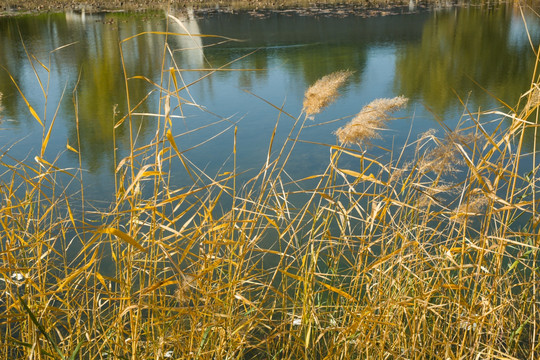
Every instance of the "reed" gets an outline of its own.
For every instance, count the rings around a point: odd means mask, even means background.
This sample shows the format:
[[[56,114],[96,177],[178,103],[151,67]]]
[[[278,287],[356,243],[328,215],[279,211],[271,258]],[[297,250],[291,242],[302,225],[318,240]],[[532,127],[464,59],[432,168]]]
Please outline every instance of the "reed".
[[[189,161],[189,153],[179,149],[173,130],[174,103],[186,104],[177,81],[181,68],[163,69],[163,88],[153,83],[162,98],[161,111],[156,113],[156,135],[149,143],[138,145],[134,136],[129,155],[117,161],[115,200],[107,209],[84,202],[84,179],[80,171],[62,169],[43,155],[54,121],[35,117],[45,127],[41,151],[33,162],[13,161],[6,152],[0,158],[2,168],[0,225],[0,357],[6,359],[445,359],[532,359],[539,358],[538,266],[539,240],[537,136],[538,101],[528,101],[519,108],[468,114],[457,130],[444,129],[441,138],[430,132],[385,157],[371,155],[367,149],[359,151],[355,144],[375,143],[390,111],[405,106],[405,98],[378,100],[364,108],[351,123],[337,133],[342,143],[354,146],[325,145],[331,154],[326,170],[316,176],[291,182],[283,173],[297,137],[293,135],[276,153],[270,145],[266,161],[248,181],[239,181],[240,170],[234,166],[213,177]],[[349,72],[322,78],[305,93],[308,99],[333,99]],[[189,187],[175,187],[169,169],[182,169],[193,181]],[[131,105],[115,124],[131,124],[138,105]],[[320,107],[304,104],[304,115],[313,115],[329,103],[319,100]],[[534,132],[533,144],[524,144],[525,133]],[[444,162],[454,165],[450,174],[439,167]],[[410,151],[407,162],[394,155]],[[80,188],[76,196],[62,185]],[[231,145],[233,159],[236,155],[236,140]],[[277,117],[287,115],[276,105]],[[81,152],[76,143],[68,151]]]
[[[304,95],[303,107],[307,116],[311,116],[317,114],[334,101],[339,95],[338,90],[353,73],[350,71],[339,71],[326,75],[317,81],[307,89]]]
[[[336,135],[340,143],[345,144],[357,144],[368,143],[375,139],[381,138],[378,132],[385,128],[386,124],[390,119],[390,114],[404,107],[409,100],[403,96],[399,96],[391,99],[378,99],[374,100],[367,105],[346,125],[340,128],[336,131]]]

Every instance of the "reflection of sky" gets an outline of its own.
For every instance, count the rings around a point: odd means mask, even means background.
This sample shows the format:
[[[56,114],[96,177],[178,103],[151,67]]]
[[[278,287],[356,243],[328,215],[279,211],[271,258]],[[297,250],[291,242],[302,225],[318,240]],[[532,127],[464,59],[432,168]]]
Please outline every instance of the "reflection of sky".
[[[508,33],[509,43],[517,47],[530,47],[530,43],[527,34],[527,29],[532,39],[538,39],[540,36],[540,24],[537,17],[529,14],[525,15],[522,17],[518,9],[515,14],[511,17],[510,28]]]

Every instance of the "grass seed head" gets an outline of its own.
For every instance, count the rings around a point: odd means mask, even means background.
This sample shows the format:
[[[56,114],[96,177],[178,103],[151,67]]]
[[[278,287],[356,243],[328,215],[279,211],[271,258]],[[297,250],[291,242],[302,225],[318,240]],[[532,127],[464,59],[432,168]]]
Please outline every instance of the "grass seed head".
[[[319,113],[324,108],[333,102],[339,95],[338,90],[352,74],[354,72],[347,70],[342,70],[327,75],[316,81],[313,85],[309,87],[305,93],[303,104],[303,108],[307,116],[311,116]]]
[[[390,114],[404,107],[408,101],[407,97],[401,96],[392,98],[383,98],[374,100],[363,108],[348,124],[338,129],[335,133],[340,143],[345,144],[356,144],[361,145],[363,142],[369,144],[372,139],[381,138],[377,131],[385,127],[387,121],[390,120]]]
[[[183,278],[178,284],[178,286],[174,294],[178,304],[182,306],[187,304],[191,298],[192,289],[196,287],[196,278],[193,276],[188,274],[184,274]]]
[[[525,112],[527,112],[532,109],[537,108],[540,104],[540,87],[539,89],[540,84],[533,84],[533,86],[530,91],[527,92],[528,98],[527,102],[525,106]]]
[[[461,224],[465,224],[471,220],[470,218],[484,215],[484,212],[488,205],[490,201],[480,192],[474,193],[468,197],[467,201],[460,204],[453,212],[452,217],[457,223]]]
[[[464,134],[457,130],[446,135],[444,140],[440,142],[438,146],[431,150],[418,165],[421,172],[430,171],[440,174],[457,173],[459,166],[464,164],[456,144],[470,144],[477,140],[473,134]]]

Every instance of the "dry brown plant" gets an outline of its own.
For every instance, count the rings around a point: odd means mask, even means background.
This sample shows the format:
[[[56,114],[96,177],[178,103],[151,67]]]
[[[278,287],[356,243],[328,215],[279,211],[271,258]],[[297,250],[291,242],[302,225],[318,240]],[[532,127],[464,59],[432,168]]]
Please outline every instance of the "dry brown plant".
[[[356,144],[360,145],[363,143],[369,144],[372,139],[381,138],[377,131],[384,128],[387,121],[390,120],[390,114],[404,107],[408,100],[406,97],[402,96],[391,98],[383,98],[374,100],[363,108],[348,124],[338,129],[335,133],[340,143],[345,144]]]
[[[436,185],[434,184],[423,189],[419,189],[422,195],[418,199],[416,206],[421,209],[424,209],[431,205],[436,204],[440,204],[440,200],[439,200],[437,195],[442,194],[449,194],[455,191],[452,184],[448,184],[442,185],[438,184]]]
[[[446,174],[458,172],[458,167],[464,163],[462,158],[459,157],[459,151],[456,145],[459,144],[468,144],[474,142],[475,138],[474,134],[463,134],[458,130],[450,132],[446,135],[443,141],[438,141],[439,145],[432,150],[420,161],[419,166],[420,171],[424,172],[428,171],[432,171],[439,174]]]
[[[523,95],[523,96],[527,96],[527,102],[525,106],[525,112],[529,112],[528,111],[537,107],[540,105],[540,87],[539,89],[540,84],[535,83],[528,92]]]
[[[468,222],[470,217],[481,216],[489,203],[488,198],[481,193],[481,191],[473,191],[474,195],[470,195],[470,197],[468,197],[466,202],[463,202],[453,211],[452,218],[461,224]]]
[[[196,287],[196,279],[193,275],[184,274],[181,279],[178,283],[177,288],[174,294],[178,304],[183,305],[187,304],[189,302],[192,290],[192,289]]]
[[[339,95],[338,90],[353,73],[352,71],[346,70],[334,72],[323,77],[318,80],[311,86],[307,90],[304,95],[303,108],[307,116],[311,116],[320,113],[323,109],[334,101]]]

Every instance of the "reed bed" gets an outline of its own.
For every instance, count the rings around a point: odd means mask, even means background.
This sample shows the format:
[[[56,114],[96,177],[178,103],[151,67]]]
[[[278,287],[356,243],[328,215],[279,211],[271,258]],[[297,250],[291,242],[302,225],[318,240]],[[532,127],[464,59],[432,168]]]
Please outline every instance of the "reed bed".
[[[130,155],[117,160],[115,201],[106,209],[98,210],[84,201],[84,178],[79,171],[62,169],[43,157],[54,120],[44,121],[27,102],[28,108],[44,128],[41,152],[32,163],[11,158],[8,151],[2,153],[0,253],[0,358],[9,359],[534,359],[539,357],[538,273],[539,225],[536,133],[538,116],[537,79],[516,107],[473,114],[466,110],[458,128],[428,132],[381,157],[369,154],[385,123],[392,121],[389,110],[406,105],[403,97],[371,103],[350,123],[355,129],[339,141],[354,145],[320,144],[330,152],[326,171],[303,179],[289,179],[284,172],[306,122],[324,106],[330,106],[349,72],[342,72],[323,79],[340,79],[333,91],[307,92],[303,111],[296,118],[275,105],[276,118],[290,123],[289,139],[277,150],[273,149],[274,134],[269,134],[270,145],[266,159],[248,181],[241,181],[236,163],[236,137],[230,148],[234,162],[222,173],[211,176],[189,161],[189,152],[179,148],[173,115],[189,102],[180,67],[163,68],[161,84],[152,83],[161,100],[159,112],[155,114],[156,134],[150,143],[138,145],[132,125],[138,104],[131,104],[125,116],[115,120],[115,127],[126,123],[132,133]],[[189,187],[175,187],[172,171],[182,171],[193,180]],[[309,108],[309,99],[319,96],[321,107]],[[533,133],[529,151],[523,141]],[[69,151],[79,152],[77,144],[71,144]],[[132,80],[126,76],[127,93]],[[234,122],[229,131],[236,133]]]

